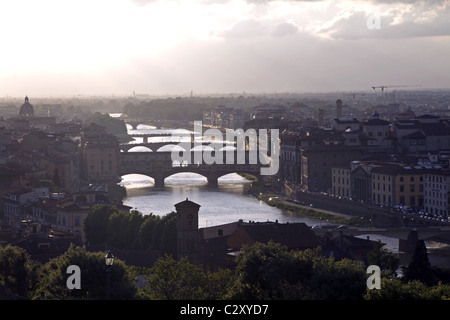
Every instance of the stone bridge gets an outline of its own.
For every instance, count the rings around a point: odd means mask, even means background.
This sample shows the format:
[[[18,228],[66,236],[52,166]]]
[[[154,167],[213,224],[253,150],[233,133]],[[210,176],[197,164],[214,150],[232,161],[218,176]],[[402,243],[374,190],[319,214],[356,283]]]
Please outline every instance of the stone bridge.
[[[218,183],[218,178],[229,173],[248,173],[259,177],[261,168],[270,166],[261,164],[261,161],[255,164],[249,162],[250,155],[248,151],[245,154],[245,159],[244,163],[238,163],[237,152],[232,152],[233,158],[231,159],[227,158],[223,159],[223,163],[212,162],[205,157],[204,151],[191,151],[183,157],[187,161],[172,161],[172,151],[162,151],[158,152],[120,152],[120,175],[135,174],[142,174],[151,177],[155,180],[155,187],[160,188],[164,187],[164,179],[176,173],[187,172],[197,173],[206,177],[208,181],[208,185],[212,187],[217,187]],[[211,156],[215,156],[214,152],[210,152]],[[227,161],[232,164],[226,164]],[[226,153],[223,153],[224,158]]]
[[[159,150],[160,148],[168,146],[172,147],[176,146],[178,148],[180,147],[179,144],[182,143],[184,147],[188,144],[184,141],[179,140],[177,141],[166,140],[168,141],[149,142],[135,143],[126,143],[120,144],[120,150],[124,152],[129,152],[132,148],[139,147],[147,147],[149,152],[154,152]],[[234,146],[234,143],[226,143],[219,141],[216,142],[212,141],[205,141],[201,142],[190,142],[189,151],[196,147],[203,146],[207,146],[213,149],[217,150],[224,147],[229,146]],[[184,151],[187,148],[182,147]]]

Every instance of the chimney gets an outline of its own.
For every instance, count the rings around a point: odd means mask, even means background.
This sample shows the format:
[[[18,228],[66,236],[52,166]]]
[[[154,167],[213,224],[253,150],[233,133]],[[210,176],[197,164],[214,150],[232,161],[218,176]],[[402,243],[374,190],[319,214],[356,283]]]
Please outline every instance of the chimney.
[[[336,106],[337,118],[342,118],[342,100],[338,99],[336,102]]]

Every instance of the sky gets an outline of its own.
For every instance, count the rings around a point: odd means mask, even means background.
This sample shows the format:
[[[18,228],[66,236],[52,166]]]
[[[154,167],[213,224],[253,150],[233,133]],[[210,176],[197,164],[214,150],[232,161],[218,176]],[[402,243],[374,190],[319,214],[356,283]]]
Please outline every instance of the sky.
[[[122,95],[143,94],[157,95],[178,94],[199,94],[309,92],[352,91],[371,90],[372,86],[398,86],[404,88],[450,88],[450,0],[415,1],[411,0],[354,0],[342,1],[312,0],[52,0],[0,0],[0,96]]]

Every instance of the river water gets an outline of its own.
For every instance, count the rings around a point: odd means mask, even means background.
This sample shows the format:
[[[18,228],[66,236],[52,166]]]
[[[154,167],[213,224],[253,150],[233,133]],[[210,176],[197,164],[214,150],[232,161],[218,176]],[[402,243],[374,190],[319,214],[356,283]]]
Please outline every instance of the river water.
[[[165,189],[154,189],[154,180],[150,177],[136,174],[124,175],[121,184],[127,188],[127,195],[124,200],[124,204],[132,207],[144,214],[153,214],[162,216],[175,210],[175,204],[187,198],[201,206],[199,212],[199,228],[235,222],[239,220],[261,222],[278,220],[279,223],[294,222],[304,222],[309,225],[320,224],[320,220],[289,216],[278,209],[270,206],[248,193],[251,182],[235,173],[220,177],[218,188],[211,188],[207,186],[207,179],[200,175],[188,172],[173,175],[165,179]],[[134,130],[128,125],[128,134],[155,132],[155,127],[140,125]],[[149,150],[144,147],[134,147],[130,152]],[[161,138],[161,140],[167,141],[169,137]],[[138,140],[130,143],[140,142]],[[153,141],[158,138],[154,137]]]

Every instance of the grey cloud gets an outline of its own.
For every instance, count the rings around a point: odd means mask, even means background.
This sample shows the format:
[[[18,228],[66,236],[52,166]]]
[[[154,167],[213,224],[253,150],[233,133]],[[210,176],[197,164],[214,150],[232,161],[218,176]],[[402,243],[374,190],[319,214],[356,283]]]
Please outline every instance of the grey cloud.
[[[247,20],[241,21],[232,26],[229,30],[221,34],[226,38],[241,38],[256,37],[261,36],[267,34],[268,28],[261,23],[255,20],[249,19],[251,20]]]
[[[273,36],[277,37],[281,37],[294,34],[298,32],[298,29],[294,24],[286,22],[285,23],[281,23],[277,25],[272,33]]]
[[[384,14],[381,10],[378,12],[365,12],[361,11],[355,12],[350,16],[336,21],[333,25],[320,31],[321,33],[326,34],[335,39],[349,39],[353,40],[366,38],[371,39],[377,38],[386,39],[425,37],[450,35],[450,7],[444,7],[427,3],[423,3],[420,5],[414,6],[410,6],[409,11],[403,12],[401,8],[393,9]],[[378,27],[372,28],[368,27],[373,21],[379,23]],[[395,23],[396,18],[401,18]]]

